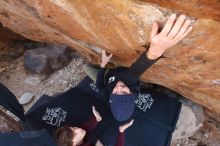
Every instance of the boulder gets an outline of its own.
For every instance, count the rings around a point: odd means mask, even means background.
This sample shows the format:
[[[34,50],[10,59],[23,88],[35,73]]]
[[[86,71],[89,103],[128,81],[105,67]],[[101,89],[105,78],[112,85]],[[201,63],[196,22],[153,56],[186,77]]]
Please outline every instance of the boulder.
[[[46,76],[42,76],[41,74],[41,76],[37,75],[30,75],[32,76],[28,76],[24,81],[26,83],[30,85],[35,86],[39,85],[40,82],[46,78]]]
[[[167,50],[162,58],[154,65],[144,73],[141,79],[146,82],[154,83],[165,86],[177,92],[183,96],[208,108],[209,109],[220,113],[220,86],[219,81],[220,63],[220,48],[219,44],[220,36],[219,7],[220,3],[218,0],[208,1],[200,0],[202,1],[193,0],[192,2],[188,0],[181,0],[165,2],[161,0],[151,0],[129,1],[125,0],[117,1],[112,0],[104,1],[76,0],[72,1],[66,0],[18,0],[14,1],[0,0],[0,21],[5,26],[17,33],[22,35],[27,38],[37,41],[57,43],[62,43],[74,48],[93,63],[99,63],[101,49],[114,54],[113,61],[115,65],[130,66],[134,60],[145,50],[141,47],[147,42],[149,42],[149,35],[153,21],[159,21],[163,24],[174,9],[178,13],[185,14],[196,17],[197,21],[194,25],[194,30],[183,40],[177,45]],[[164,3],[171,3],[166,5]]]
[[[34,73],[40,74],[45,73],[50,73],[63,67],[69,63],[70,59],[70,50],[65,46],[46,46],[48,47],[39,48],[26,51],[24,55],[24,64],[27,69]]]
[[[32,101],[34,98],[35,96],[31,93],[27,92],[23,94],[19,99],[19,103],[23,105],[24,105]]]
[[[176,127],[174,133],[173,131],[172,140],[174,140],[186,138],[193,136],[198,129],[202,126],[203,126],[203,124],[205,117],[203,109],[200,105],[193,103],[188,104],[184,103],[183,103],[182,107]]]

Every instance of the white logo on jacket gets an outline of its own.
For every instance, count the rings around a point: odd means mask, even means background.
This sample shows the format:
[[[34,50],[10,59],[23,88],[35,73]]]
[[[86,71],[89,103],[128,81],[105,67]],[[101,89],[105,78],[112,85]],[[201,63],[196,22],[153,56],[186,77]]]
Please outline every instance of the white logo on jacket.
[[[135,104],[136,104],[138,108],[145,112],[146,112],[147,109],[150,109],[154,101],[154,100],[150,94],[139,94],[138,98],[135,100]]]
[[[47,108],[43,117],[42,116],[42,120],[46,121],[46,123],[51,125],[59,127],[61,123],[61,122],[65,121],[65,119],[67,112],[65,111],[61,108],[57,107],[58,108]]]
[[[115,81],[115,76],[111,76],[113,77],[110,77],[108,83],[110,83],[114,81]]]
[[[99,90],[96,86],[94,82],[90,83],[90,85],[91,89],[95,91],[97,93],[99,93]]]

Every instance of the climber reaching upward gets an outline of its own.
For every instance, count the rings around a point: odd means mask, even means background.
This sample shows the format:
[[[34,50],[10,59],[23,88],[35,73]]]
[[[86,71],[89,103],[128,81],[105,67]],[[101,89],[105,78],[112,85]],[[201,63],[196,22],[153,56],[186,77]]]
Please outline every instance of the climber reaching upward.
[[[187,35],[193,28],[191,25],[191,20],[187,19],[186,15],[182,15],[176,18],[176,14],[172,14],[168,19],[163,28],[161,32],[159,32],[159,26],[157,22],[153,22],[152,29],[150,36],[150,43],[146,49],[146,51],[132,64],[130,68],[121,67],[113,68],[115,69],[106,70],[106,66],[112,56],[112,53],[108,56],[104,50],[102,52],[102,60],[99,71],[98,70],[96,81],[96,85],[100,91],[103,95],[102,99],[110,103],[111,110],[115,118],[119,121],[123,121],[128,120],[131,116],[134,110],[135,106],[134,101],[139,93],[140,86],[139,79],[146,69],[147,69],[159,59],[167,49],[175,45]]]

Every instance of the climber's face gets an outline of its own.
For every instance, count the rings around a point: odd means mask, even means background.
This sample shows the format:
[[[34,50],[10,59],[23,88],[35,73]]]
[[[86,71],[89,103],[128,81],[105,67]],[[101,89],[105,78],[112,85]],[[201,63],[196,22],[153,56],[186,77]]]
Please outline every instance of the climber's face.
[[[118,81],[112,92],[112,94],[123,95],[127,94],[131,94],[130,89],[123,83],[125,82],[119,81]]]

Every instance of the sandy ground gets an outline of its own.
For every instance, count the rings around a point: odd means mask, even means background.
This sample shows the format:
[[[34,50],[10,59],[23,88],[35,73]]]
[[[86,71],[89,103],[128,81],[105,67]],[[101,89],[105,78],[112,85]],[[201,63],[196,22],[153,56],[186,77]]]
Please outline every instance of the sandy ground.
[[[0,82],[9,88],[14,94],[18,99],[25,93],[27,92],[31,93],[35,96],[34,101],[33,101],[29,104],[24,106],[26,112],[29,108],[38,98],[44,94],[50,95],[50,96],[60,92],[64,92],[70,88],[75,86],[84,78],[85,74],[82,69],[82,65],[84,61],[83,57],[73,58],[69,64],[69,65],[58,71],[52,74],[48,75],[40,75],[32,74],[26,71],[23,65],[23,56],[14,61],[14,65],[9,67],[10,68],[3,72],[0,78]],[[29,79],[33,80],[31,84],[25,81]]]
[[[39,75],[31,74],[30,72],[26,71],[23,65],[23,56],[17,57],[20,55],[15,55],[7,58],[4,54],[0,54],[0,82],[9,88],[16,96],[19,99],[22,94],[26,92],[29,92],[35,95],[34,100],[30,103],[24,106],[27,111],[37,100],[42,94],[52,95],[58,92],[64,92],[70,88],[75,86],[85,77],[85,73],[82,69],[82,65],[87,61],[77,53],[75,52],[71,61],[67,66],[49,75]],[[172,144],[174,146],[220,146],[220,122],[217,121],[207,116],[206,115],[206,119],[203,127],[202,127],[191,137],[179,140],[173,141]],[[0,44],[0,52],[4,52],[4,48],[8,48],[5,50],[11,50],[11,47],[18,47],[16,46],[11,46]],[[32,84],[25,82],[29,79],[32,79],[36,80],[32,82]],[[17,46],[21,48],[22,46]]]

